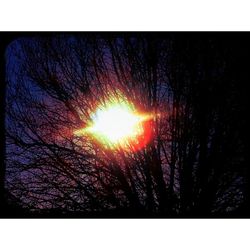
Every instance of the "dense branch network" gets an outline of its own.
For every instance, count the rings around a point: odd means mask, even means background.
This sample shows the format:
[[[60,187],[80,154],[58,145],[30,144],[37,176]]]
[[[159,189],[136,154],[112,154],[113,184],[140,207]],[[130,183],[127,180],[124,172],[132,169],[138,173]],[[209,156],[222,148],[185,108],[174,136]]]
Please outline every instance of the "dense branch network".
[[[220,57],[219,46],[205,58],[200,57],[203,49],[208,49],[209,44],[186,42],[181,47],[177,38],[131,37],[108,37],[72,35],[73,36],[56,36],[16,40],[8,49],[6,111],[6,135],[7,151],[6,162],[7,174],[6,185],[13,200],[32,211],[41,211],[57,209],[68,212],[86,212],[114,210],[129,210],[135,213],[143,213],[169,215],[187,214],[197,210],[203,213],[219,212],[237,208],[242,201],[242,186],[244,182],[241,167],[240,140],[231,142],[231,137],[238,129],[235,122],[223,123],[228,119],[234,118],[236,114],[227,107],[234,104],[229,93],[222,105],[220,99],[212,98],[217,90],[223,92],[233,89],[233,86],[219,85],[230,65],[218,68],[224,55]],[[77,136],[72,132],[85,126],[96,106],[107,99],[111,94],[115,95],[121,92],[142,111],[152,112],[155,116],[152,122],[153,134],[150,143],[140,150],[127,152],[118,148],[111,150],[102,146],[94,139],[86,135]],[[192,59],[188,56],[196,50],[196,45],[201,50],[200,54],[192,54]],[[231,161],[235,161],[235,167],[230,167]],[[211,66],[205,65],[209,59]],[[231,146],[235,142],[238,146]]]

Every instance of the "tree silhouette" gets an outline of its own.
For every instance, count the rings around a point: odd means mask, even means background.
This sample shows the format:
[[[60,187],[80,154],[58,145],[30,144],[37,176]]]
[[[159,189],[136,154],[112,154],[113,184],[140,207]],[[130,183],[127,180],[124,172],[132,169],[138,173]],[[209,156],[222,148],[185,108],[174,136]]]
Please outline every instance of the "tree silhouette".
[[[233,39],[235,35],[195,34],[140,34],[61,34],[17,39],[8,47],[6,68],[7,76],[6,99],[6,186],[9,202],[13,201],[29,211],[40,215],[49,214],[112,216],[163,216],[167,217],[190,216],[218,216],[249,215],[249,169],[246,165],[245,133],[246,129],[244,85],[247,70],[241,63],[248,50],[246,41],[242,43]],[[147,144],[134,151],[134,145],[129,145],[129,150],[105,147],[92,137],[84,134],[78,135],[73,132],[87,125],[93,111],[100,102],[104,104],[109,97],[119,98],[120,93],[141,112],[150,112],[155,117],[145,124],[152,134]]]

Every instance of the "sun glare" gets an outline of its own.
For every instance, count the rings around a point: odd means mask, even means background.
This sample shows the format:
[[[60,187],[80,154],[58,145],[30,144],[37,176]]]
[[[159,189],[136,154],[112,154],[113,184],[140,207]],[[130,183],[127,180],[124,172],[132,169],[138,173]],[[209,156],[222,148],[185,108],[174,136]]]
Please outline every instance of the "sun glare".
[[[93,126],[89,128],[89,131],[96,134],[113,143],[117,143],[121,142],[129,137],[134,137],[139,134],[143,133],[141,125],[142,117],[135,115],[127,106],[117,104],[108,108],[99,109],[94,115],[93,120]]]
[[[119,99],[117,100],[111,99],[104,105],[99,105],[95,111],[91,115],[91,121],[86,128],[75,131],[75,135],[89,134],[104,145],[110,148],[120,147],[124,149],[133,147],[137,149],[148,142],[148,129],[145,125],[145,122],[149,120],[151,116],[143,114],[139,114],[132,103],[130,103],[124,99]]]

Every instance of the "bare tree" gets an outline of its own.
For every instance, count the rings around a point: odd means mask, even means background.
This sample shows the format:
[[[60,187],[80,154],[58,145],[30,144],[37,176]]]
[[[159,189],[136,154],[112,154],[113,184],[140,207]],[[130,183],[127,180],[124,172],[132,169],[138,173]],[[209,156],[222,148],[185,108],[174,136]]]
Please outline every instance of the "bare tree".
[[[225,124],[226,119],[234,114],[229,103],[231,94],[222,99],[225,103],[221,106],[220,99],[213,100],[219,82],[223,82],[230,65],[217,65],[225,62],[225,55],[219,51],[221,47],[212,39],[202,39],[195,42],[191,39],[184,43],[178,37],[132,36],[86,35],[60,35],[16,40],[8,49],[6,108],[6,133],[7,153],[6,166],[7,172],[6,187],[17,202],[30,211],[57,211],[79,213],[113,211],[123,211],[122,214],[171,216],[200,214],[205,215],[237,208],[242,201],[242,173],[231,167],[229,162],[235,160],[242,165],[232,145],[241,141],[228,142],[233,129],[238,130],[233,123]],[[84,134],[77,135],[73,132],[86,125],[95,107],[112,96],[119,99],[120,92],[128,102],[134,103],[140,112],[150,112],[154,118],[146,123],[151,132],[151,139],[140,149],[127,151],[118,147],[110,149],[101,145],[93,138]],[[221,84],[221,93],[225,93],[225,85]],[[227,114],[223,112],[230,108]]]

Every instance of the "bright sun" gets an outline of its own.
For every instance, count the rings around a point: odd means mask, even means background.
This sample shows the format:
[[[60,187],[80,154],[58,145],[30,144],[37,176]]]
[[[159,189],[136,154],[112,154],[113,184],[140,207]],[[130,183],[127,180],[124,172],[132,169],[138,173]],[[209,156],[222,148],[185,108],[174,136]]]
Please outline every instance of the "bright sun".
[[[104,145],[113,148],[119,146],[124,149],[130,146],[137,146],[141,144],[142,137],[145,133],[145,129],[144,122],[150,119],[150,115],[139,114],[136,110],[133,104],[128,102],[123,99],[110,99],[106,104],[100,105],[97,108],[91,115],[91,121],[88,126],[83,129],[77,130],[75,131],[74,135],[90,134],[98,141]]]
[[[92,132],[106,140],[116,144],[121,143],[125,140],[129,138],[138,136],[140,134],[144,132],[141,125],[142,117],[132,112],[128,106],[120,104],[115,105],[107,108],[102,108],[97,110],[93,117],[93,126],[88,129],[88,131]]]

